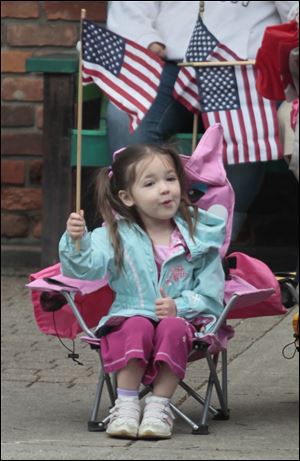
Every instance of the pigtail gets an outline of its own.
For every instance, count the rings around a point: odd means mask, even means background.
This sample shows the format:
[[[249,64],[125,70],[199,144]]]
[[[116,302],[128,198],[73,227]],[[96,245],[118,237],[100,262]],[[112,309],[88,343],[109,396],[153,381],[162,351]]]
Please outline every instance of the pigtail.
[[[197,207],[189,202],[189,200],[184,197],[183,197],[180,205],[179,210],[183,218],[186,222],[188,226],[190,236],[194,241],[195,230],[196,232],[197,223],[199,212],[198,207]]]
[[[114,251],[115,257],[115,261],[118,271],[122,270],[123,260],[123,248],[118,228],[116,214],[119,202],[114,195],[113,186],[114,179],[112,174],[111,167],[108,168],[103,168],[98,175],[96,188],[98,209],[99,212],[106,224]]]

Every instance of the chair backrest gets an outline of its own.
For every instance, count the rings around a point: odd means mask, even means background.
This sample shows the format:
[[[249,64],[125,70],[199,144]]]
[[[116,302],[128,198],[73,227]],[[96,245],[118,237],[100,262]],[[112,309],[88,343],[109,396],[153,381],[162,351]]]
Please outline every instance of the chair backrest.
[[[233,189],[227,179],[222,157],[223,135],[223,130],[220,124],[215,124],[207,129],[197,146],[191,157],[183,157],[184,166],[189,182],[188,186],[192,201],[201,208],[224,218],[226,222],[226,237],[220,252],[222,259],[226,256],[230,244],[235,200]],[[259,260],[240,253],[235,253],[231,256],[236,260],[236,268],[230,270],[230,280],[226,281],[225,288],[225,303],[235,294],[239,294],[235,309],[230,312],[228,318],[244,318],[260,316],[285,314],[286,310],[282,304],[278,281],[268,266]]]
[[[220,251],[221,257],[225,256],[230,243],[235,199],[232,187],[227,179],[222,157],[223,141],[223,130],[221,125],[218,123],[208,128],[200,140],[192,156],[182,156],[182,160],[188,180],[189,193],[191,200],[201,208],[223,218],[226,222],[226,235],[224,243]]]

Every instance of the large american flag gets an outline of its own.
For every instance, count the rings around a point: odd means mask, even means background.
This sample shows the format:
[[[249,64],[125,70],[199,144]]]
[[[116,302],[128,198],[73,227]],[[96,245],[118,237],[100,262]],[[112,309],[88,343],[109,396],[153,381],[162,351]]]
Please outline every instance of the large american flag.
[[[273,160],[281,158],[282,150],[279,140],[277,113],[275,103],[262,97],[257,93],[255,85],[255,68],[251,66],[223,66],[225,67],[181,68],[174,89],[174,97],[180,101],[190,110],[194,112],[200,110],[205,128],[217,122],[221,123],[224,130],[224,143],[223,150],[224,162],[229,164]],[[209,31],[199,15],[186,55],[186,60],[191,62],[208,61],[229,61],[242,59],[226,46],[218,41]]]
[[[156,97],[164,62],[152,52],[130,40],[124,38],[88,20],[83,20],[82,27],[82,51],[83,55],[82,68],[82,84],[96,83],[112,102],[123,111],[127,112],[130,118],[130,130],[133,131],[141,121],[151,106]]]

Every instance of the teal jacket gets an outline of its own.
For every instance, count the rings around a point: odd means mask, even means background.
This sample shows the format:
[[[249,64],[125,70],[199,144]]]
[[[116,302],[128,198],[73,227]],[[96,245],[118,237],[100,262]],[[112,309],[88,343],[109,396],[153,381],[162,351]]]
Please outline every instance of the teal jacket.
[[[60,240],[59,251],[63,274],[70,277],[91,280],[100,279],[107,275],[109,285],[117,295],[107,316],[103,317],[98,325],[101,326],[109,320],[117,321],[111,317],[129,317],[139,315],[158,321],[155,312],[155,300],[161,297],[160,286],[175,301],[177,308],[177,315],[190,321],[199,316],[207,316],[211,319],[206,328],[205,333],[209,331],[219,316],[223,308],[224,282],[224,275],[219,250],[223,243],[225,236],[225,224],[222,219],[200,209],[194,239],[190,237],[187,225],[180,215],[176,215],[175,222],[187,245],[191,257],[187,258],[185,250],[181,248],[167,260],[163,263],[159,279],[153,252],[152,242],[146,233],[137,224],[130,224],[124,219],[119,219],[118,226],[124,249],[124,269],[118,273],[115,266],[113,249],[105,226],[86,233],[83,237],[78,252],[70,236],[66,232]]]

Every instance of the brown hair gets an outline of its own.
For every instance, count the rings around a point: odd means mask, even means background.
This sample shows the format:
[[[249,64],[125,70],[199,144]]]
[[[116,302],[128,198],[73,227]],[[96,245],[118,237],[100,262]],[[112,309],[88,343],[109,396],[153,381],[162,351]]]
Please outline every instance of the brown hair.
[[[186,184],[185,173],[179,155],[174,149],[168,146],[148,145],[147,144],[130,146],[117,155],[111,167],[101,169],[97,177],[96,192],[97,196],[98,210],[107,225],[111,241],[114,249],[116,265],[120,271],[123,264],[123,248],[120,236],[118,230],[118,223],[116,218],[116,214],[121,216],[126,219],[129,223],[136,223],[145,229],[136,207],[126,207],[120,199],[118,194],[120,190],[130,191],[136,179],[136,165],[150,155],[162,155],[169,156],[173,160],[181,191],[181,199],[179,210],[184,220],[187,222],[191,239],[194,235],[197,217],[198,208],[190,203],[186,189]],[[189,209],[191,206],[193,210]]]

